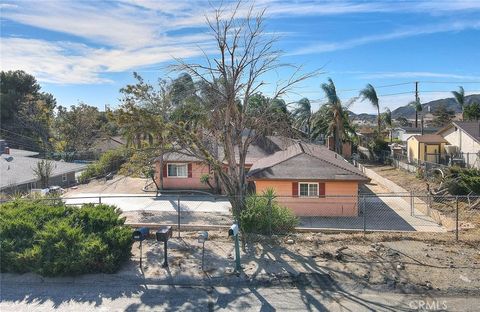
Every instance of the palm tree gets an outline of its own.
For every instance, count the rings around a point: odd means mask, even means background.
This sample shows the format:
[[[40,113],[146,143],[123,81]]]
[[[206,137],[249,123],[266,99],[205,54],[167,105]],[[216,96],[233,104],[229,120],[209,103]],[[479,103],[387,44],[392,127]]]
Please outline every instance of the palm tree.
[[[384,113],[382,115],[383,122],[388,126],[390,134],[390,142],[394,141],[393,140],[392,133],[392,116],[391,112],[389,108],[386,108]]]
[[[381,118],[380,113],[379,100],[375,89],[371,84],[367,84],[365,88],[361,90],[359,95],[360,95],[362,101],[366,100],[370,101],[373,106],[377,109],[377,114],[378,134],[380,137],[381,133]]]
[[[459,86],[459,91],[452,91],[452,93],[458,105],[461,107],[462,111],[462,121],[464,118],[464,113],[465,99],[465,95],[464,88],[461,86]]]
[[[301,98],[297,103],[297,107],[294,109],[292,114],[294,119],[294,126],[298,129],[304,130],[310,140],[311,134],[311,123],[313,114],[311,105],[310,101],[306,98]]]
[[[418,101],[413,101],[408,104],[408,105],[413,107],[415,110],[415,128],[418,128],[418,115],[422,110],[422,106],[420,102],[420,100],[416,100]]]
[[[335,86],[331,78],[329,78],[327,83],[322,83],[321,87],[325,94],[327,101],[326,105],[330,114],[331,114],[332,118],[331,122],[329,126],[329,130],[333,132],[335,141],[335,150],[338,154],[342,154],[342,145],[345,131],[344,126],[346,115],[340,99],[337,94]]]

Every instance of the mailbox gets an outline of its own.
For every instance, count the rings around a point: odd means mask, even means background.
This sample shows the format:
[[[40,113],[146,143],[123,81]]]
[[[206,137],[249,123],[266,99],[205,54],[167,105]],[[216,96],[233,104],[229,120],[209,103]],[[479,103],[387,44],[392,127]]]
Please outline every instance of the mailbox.
[[[166,242],[171,238],[173,233],[171,225],[166,227],[160,228],[156,233],[156,237],[157,241]]]
[[[208,232],[204,231],[203,232],[199,232],[198,237],[198,242],[201,243],[205,243],[206,240],[207,242],[208,236]]]
[[[132,235],[133,240],[137,241],[141,241],[140,242],[148,238],[149,234],[149,228],[143,227],[135,230]]]
[[[237,224],[233,224],[229,230],[228,232],[228,236],[237,236],[239,232],[239,228]]]

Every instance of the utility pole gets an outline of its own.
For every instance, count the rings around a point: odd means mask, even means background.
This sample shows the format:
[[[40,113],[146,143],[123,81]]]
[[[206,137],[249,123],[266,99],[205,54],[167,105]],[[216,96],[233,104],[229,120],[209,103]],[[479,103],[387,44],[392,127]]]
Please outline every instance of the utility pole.
[[[419,82],[417,81],[415,81],[415,105],[418,105],[419,103],[418,86]],[[418,111],[416,111],[416,115],[415,128],[418,128]],[[416,110],[418,109],[416,108],[415,108]]]

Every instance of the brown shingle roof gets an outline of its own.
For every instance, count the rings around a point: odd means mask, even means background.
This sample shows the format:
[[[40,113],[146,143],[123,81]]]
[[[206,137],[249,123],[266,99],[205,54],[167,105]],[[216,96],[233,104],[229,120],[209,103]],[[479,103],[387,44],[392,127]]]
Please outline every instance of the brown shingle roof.
[[[460,128],[470,136],[478,142],[480,142],[480,121],[474,121],[470,122],[466,121],[459,121],[452,124],[456,125],[459,129]]]
[[[270,156],[261,159],[254,163],[249,172],[248,177],[253,180],[258,179],[307,179],[330,180],[344,180],[369,181],[369,179],[355,167],[343,159],[342,157],[323,146],[303,143],[299,142],[288,147],[286,150],[277,152]]]
[[[441,135],[435,134],[426,134],[424,135],[415,135],[411,136],[414,137],[418,142],[423,143],[448,143],[448,141],[444,139]]]

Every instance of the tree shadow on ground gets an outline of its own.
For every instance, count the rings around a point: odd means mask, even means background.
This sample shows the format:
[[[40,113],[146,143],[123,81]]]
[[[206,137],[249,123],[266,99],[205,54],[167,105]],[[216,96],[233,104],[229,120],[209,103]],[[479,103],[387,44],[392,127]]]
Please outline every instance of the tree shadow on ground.
[[[242,256],[242,262],[246,268],[245,273],[239,277],[227,273],[226,267],[233,267],[233,259],[224,256],[233,250],[233,246],[227,250],[220,251],[211,247],[206,248],[205,255],[210,267],[223,267],[221,274],[212,275],[200,273],[196,284],[181,286],[173,286],[176,276],[183,268],[172,260],[171,268],[166,270],[162,283],[155,282],[154,275],[146,276],[144,271],[139,268],[137,258],[129,262],[119,273],[110,275],[101,274],[70,278],[45,279],[37,278],[26,279],[18,278],[18,283],[10,284],[2,282],[1,302],[26,302],[34,304],[50,303],[54,309],[73,302],[90,304],[96,307],[111,301],[131,298],[133,302],[126,303],[122,310],[133,312],[143,310],[147,307],[157,310],[169,311],[186,310],[206,310],[210,311],[225,308],[245,309],[260,307],[260,311],[273,311],[278,308],[288,308],[288,306],[279,306],[272,298],[262,294],[262,288],[294,289],[303,304],[302,310],[313,311],[326,311],[333,302],[341,309],[349,310],[352,304],[364,309],[388,311],[408,311],[398,303],[387,304],[361,298],[359,294],[365,289],[375,290],[361,275],[363,271],[379,271],[386,280],[387,287],[382,291],[394,291],[398,282],[391,275],[408,278],[405,271],[399,271],[396,267],[396,262],[390,258],[379,256],[374,261],[366,255],[360,253],[350,256],[348,250],[343,252],[342,260],[324,259],[319,256],[323,251],[321,244],[311,250],[311,254],[297,252],[295,245],[285,246],[273,239],[261,238],[257,240],[249,240],[247,253]],[[177,253],[176,258],[192,259],[200,266],[201,250],[191,239],[176,239],[169,242],[171,251],[182,250],[186,253]],[[148,267],[158,266],[163,257],[163,245],[150,242],[150,248],[144,252],[144,264]],[[354,262],[364,270],[352,271],[345,265],[350,262]],[[327,261],[334,262],[334,265],[327,265]],[[254,265],[255,270],[246,270]]]

